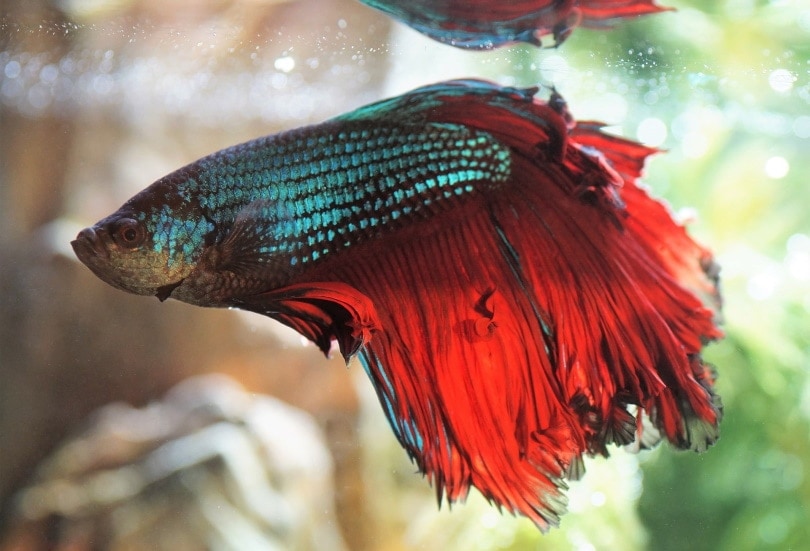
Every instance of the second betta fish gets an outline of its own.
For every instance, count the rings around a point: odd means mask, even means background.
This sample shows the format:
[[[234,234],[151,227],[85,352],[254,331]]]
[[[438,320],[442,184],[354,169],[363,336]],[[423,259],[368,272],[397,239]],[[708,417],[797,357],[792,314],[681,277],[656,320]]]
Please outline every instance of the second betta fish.
[[[407,24],[416,30],[440,42],[461,48],[474,49],[489,49],[518,42],[524,42],[540,46],[548,35],[553,36],[553,45],[558,46],[569,36],[578,25],[594,28],[608,28],[621,19],[666,11],[653,0],[510,0],[505,2],[497,0],[359,0],[364,3],[378,9]]]
[[[204,306],[240,308],[273,317],[313,340],[326,354],[335,340],[346,359],[358,354],[397,438],[437,490],[451,501],[463,499],[472,485],[500,507],[530,517],[542,530],[557,524],[565,509],[564,480],[581,475],[583,454],[607,454],[610,444],[651,446],[663,436],[677,447],[702,451],[715,441],[722,408],[713,391],[713,373],[701,358],[702,346],[721,335],[714,322],[719,304],[714,261],[636,181],[650,148],[602,133],[596,123],[573,123],[558,95],[544,101],[533,98],[535,91],[506,88],[480,81],[452,81],[424,87],[319,124],[251,141],[210,155],[164,177],[126,202],[119,210],[79,234],[73,245],[79,259],[104,281],[125,291]]]

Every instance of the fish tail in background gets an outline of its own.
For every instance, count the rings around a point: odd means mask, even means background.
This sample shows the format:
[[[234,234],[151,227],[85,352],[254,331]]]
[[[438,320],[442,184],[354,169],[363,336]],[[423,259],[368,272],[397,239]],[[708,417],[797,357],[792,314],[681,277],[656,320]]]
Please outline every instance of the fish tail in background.
[[[556,45],[564,41],[578,22],[578,14],[575,8],[576,0],[551,1],[547,0],[514,0],[510,2],[494,2],[490,0],[453,0],[438,2],[427,0],[360,0],[364,3],[386,13],[436,41],[466,49],[488,49],[518,42],[524,42],[540,46],[544,37],[553,35]]]
[[[557,46],[564,42],[579,24],[594,28],[609,28],[621,19],[656,13],[667,9],[656,5],[655,0],[514,0],[497,2],[493,0],[444,0],[440,2],[429,0],[360,0],[366,4],[390,15],[433,39],[456,47],[472,49],[489,49],[518,42],[524,42],[539,46],[543,45],[546,37],[553,37],[551,45]]]
[[[582,26],[590,28],[610,28],[623,19],[673,10],[674,8],[660,7],[655,0],[580,0],[577,2],[581,17]]]
[[[556,524],[565,507],[564,478],[579,475],[581,454],[607,454],[607,444],[650,443],[642,422],[645,415],[675,446],[702,451],[716,439],[721,406],[712,391],[713,376],[699,356],[704,343],[719,337],[712,309],[719,304],[710,255],[674,222],[664,206],[647,195],[635,182],[649,148],[602,134],[596,125],[573,126],[558,95],[545,102],[532,99],[534,90],[509,89],[473,80],[434,85],[343,117],[346,121],[371,118],[384,111],[410,119],[468,126],[491,134],[512,150],[510,182],[494,186],[450,217],[437,217],[421,234],[369,259],[343,268],[341,279],[370,298],[377,308],[380,329],[360,354],[395,433],[422,470],[450,501],[464,498],[471,484],[500,506],[531,518],[542,530]]]

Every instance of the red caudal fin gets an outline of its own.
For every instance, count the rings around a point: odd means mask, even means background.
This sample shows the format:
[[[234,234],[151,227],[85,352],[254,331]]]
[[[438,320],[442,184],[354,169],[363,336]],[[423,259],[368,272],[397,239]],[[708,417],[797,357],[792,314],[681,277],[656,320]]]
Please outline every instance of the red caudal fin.
[[[502,508],[530,517],[542,529],[556,524],[565,507],[564,478],[580,474],[582,454],[608,454],[608,444],[652,443],[657,435],[645,433],[644,418],[676,446],[702,451],[716,439],[721,407],[712,390],[713,375],[700,356],[702,345],[720,336],[712,311],[719,306],[715,270],[709,252],[692,241],[662,204],[652,198],[635,182],[650,148],[603,134],[595,124],[575,125],[558,95],[545,102],[532,98],[534,90],[518,90],[476,81],[458,81],[426,87],[346,116],[342,120],[404,119],[470,127],[489,134],[511,151],[510,178],[443,216],[426,220],[418,230],[333,272],[375,304],[380,328],[360,355],[396,435],[425,474],[450,501],[464,498],[471,485]]]
[[[506,2],[491,0],[444,0],[440,2],[429,0],[360,0],[366,4],[383,11],[435,40],[457,47],[475,49],[487,49],[517,42],[524,42],[538,45],[545,44],[548,37],[552,38],[551,44],[560,45],[579,23],[591,27],[610,27],[621,19],[664,11],[652,0],[514,0]]]
[[[616,170],[625,184],[622,196],[627,211],[636,214],[627,221],[634,229],[635,233],[653,249],[661,252],[660,261],[666,264],[668,270],[679,282],[698,296],[706,307],[714,311],[716,319],[720,318],[721,299],[718,282],[719,270],[709,250],[701,246],[690,238],[683,227],[673,222],[672,215],[664,204],[651,199],[647,191],[635,181],[640,177],[646,157],[659,151],[625,139],[602,132],[600,123],[579,122],[571,133],[571,139],[585,150],[603,156],[609,166]],[[720,336],[715,332],[712,337]]]

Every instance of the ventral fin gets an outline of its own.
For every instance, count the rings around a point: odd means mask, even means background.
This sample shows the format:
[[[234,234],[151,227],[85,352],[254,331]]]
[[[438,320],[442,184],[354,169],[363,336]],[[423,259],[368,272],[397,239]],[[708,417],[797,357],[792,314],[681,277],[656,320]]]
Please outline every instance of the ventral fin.
[[[373,333],[381,327],[374,305],[370,298],[349,285],[337,282],[315,282],[292,285],[240,299],[236,306],[271,317],[294,329],[316,344],[325,355],[329,354],[332,340],[337,341],[342,356],[347,361],[371,340]]]
[[[293,218],[288,215],[285,204],[264,199],[260,199],[250,203],[238,213],[231,228],[217,247],[219,255],[217,266],[217,270],[228,271],[241,275],[250,276],[265,270],[270,263],[275,262],[291,251],[280,251],[278,245],[280,233],[292,230]]]

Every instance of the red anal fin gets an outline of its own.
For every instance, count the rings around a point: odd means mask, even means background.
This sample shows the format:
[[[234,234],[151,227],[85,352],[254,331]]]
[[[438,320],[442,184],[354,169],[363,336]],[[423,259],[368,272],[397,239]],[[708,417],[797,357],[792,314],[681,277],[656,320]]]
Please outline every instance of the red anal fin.
[[[332,340],[336,340],[343,357],[347,361],[371,340],[373,333],[379,329],[380,325],[374,305],[368,297],[349,285],[338,282],[314,282],[287,286],[271,291],[241,298],[234,306],[269,316],[294,329],[316,344],[325,355],[329,353]]]

